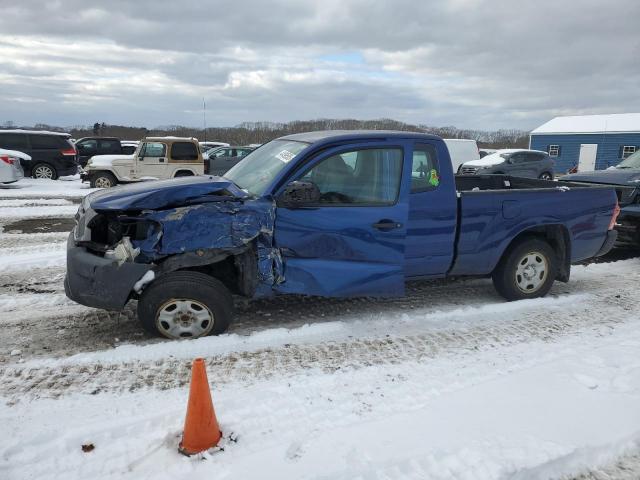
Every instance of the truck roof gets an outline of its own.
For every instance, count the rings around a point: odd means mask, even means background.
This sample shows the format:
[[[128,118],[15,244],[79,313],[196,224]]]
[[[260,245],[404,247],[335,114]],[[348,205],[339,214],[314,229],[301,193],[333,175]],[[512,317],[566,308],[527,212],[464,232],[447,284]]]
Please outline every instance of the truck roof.
[[[145,137],[144,140],[147,141],[170,141],[172,142],[177,141],[181,141],[198,142],[197,138],[192,137],[188,137],[166,136],[157,136],[155,137]]]
[[[324,131],[318,131],[293,134],[280,137],[280,139],[292,140],[311,143],[314,143],[327,140],[348,140],[394,138],[427,139],[439,139],[439,137],[430,134],[415,132],[398,131],[376,130],[326,130]]]

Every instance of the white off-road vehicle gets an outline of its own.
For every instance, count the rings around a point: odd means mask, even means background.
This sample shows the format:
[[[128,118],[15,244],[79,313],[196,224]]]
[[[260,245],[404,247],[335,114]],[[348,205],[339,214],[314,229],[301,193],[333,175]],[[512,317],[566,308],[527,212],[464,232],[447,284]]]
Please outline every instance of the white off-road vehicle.
[[[91,157],[81,174],[82,181],[90,181],[91,188],[109,188],[121,183],[129,183],[150,180],[156,180],[204,174],[204,164],[198,140],[194,138],[168,137],[149,137],[142,140],[133,155],[100,155]]]

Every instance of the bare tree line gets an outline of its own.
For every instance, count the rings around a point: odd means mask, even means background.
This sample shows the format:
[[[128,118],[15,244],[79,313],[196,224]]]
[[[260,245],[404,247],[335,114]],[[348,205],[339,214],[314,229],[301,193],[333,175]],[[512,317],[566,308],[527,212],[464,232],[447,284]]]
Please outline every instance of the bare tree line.
[[[319,130],[360,130],[364,129],[379,130],[393,130],[429,133],[445,138],[473,139],[477,141],[479,146],[490,148],[526,148],[528,144],[528,132],[515,129],[505,129],[493,131],[462,129],[453,126],[435,127],[424,125],[413,125],[391,119],[363,120],[349,119],[317,119],[315,120],[298,120],[285,123],[265,122],[245,122],[233,127],[213,127],[204,129],[175,125],[161,126],[153,129],[97,123],[92,126],[78,126],[66,128],[43,124],[37,124],[32,127],[21,127],[70,133],[75,138],[97,135],[112,136],[128,140],[138,140],[146,136],[162,136],[169,135],[176,136],[195,137],[200,140],[219,141],[237,145],[243,145],[255,143],[264,143],[278,137],[288,134]],[[13,122],[5,122],[1,128],[16,128]]]

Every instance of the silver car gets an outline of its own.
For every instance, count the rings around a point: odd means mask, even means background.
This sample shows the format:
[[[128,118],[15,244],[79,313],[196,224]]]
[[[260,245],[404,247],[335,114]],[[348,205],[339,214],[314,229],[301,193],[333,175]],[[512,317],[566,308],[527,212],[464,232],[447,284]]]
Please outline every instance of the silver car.
[[[464,163],[459,169],[458,173],[465,175],[496,174],[502,174],[519,177],[532,178],[537,178],[547,180],[553,180],[554,176],[554,161],[550,158],[546,152],[537,150],[515,149],[501,149],[485,156],[479,160],[475,160]]]
[[[31,160],[30,156],[21,152],[3,149],[0,148],[0,183],[6,184],[15,182],[23,178],[24,176],[23,170],[20,163],[20,159],[27,161]]]

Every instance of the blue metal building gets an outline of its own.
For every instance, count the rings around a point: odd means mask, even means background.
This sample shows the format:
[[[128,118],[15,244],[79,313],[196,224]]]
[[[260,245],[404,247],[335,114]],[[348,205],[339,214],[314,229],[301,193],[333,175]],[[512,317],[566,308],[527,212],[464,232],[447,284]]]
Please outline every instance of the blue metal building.
[[[546,151],[555,161],[555,173],[564,173],[577,165],[579,171],[584,171],[605,169],[618,163],[640,149],[640,113],[625,114],[596,115],[556,117],[531,132],[529,145],[531,149]]]

